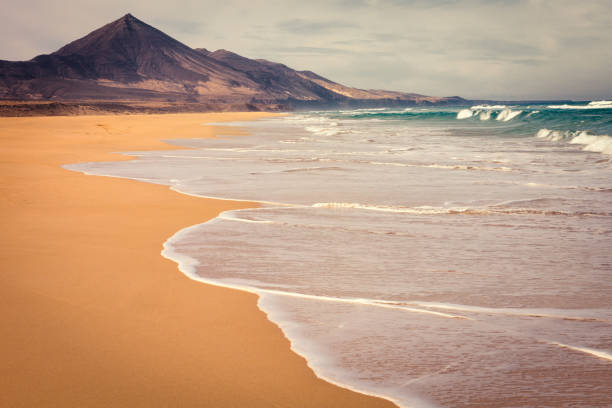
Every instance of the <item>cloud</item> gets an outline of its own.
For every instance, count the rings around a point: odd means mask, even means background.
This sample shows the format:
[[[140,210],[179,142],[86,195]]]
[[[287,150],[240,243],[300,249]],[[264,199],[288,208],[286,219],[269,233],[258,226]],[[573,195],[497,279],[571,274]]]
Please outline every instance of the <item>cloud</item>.
[[[361,88],[389,88],[435,95],[457,94],[475,98],[563,98],[588,99],[598,97],[612,97],[612,79],[609,73],[612,57],[612,2],[605,0],[576,1],[567,0],[324,0],[271,2],[262,0],[226,0],[219,2],[208,0],[175,0],[171,3],[140,0],[109,0],[88,4],[75,0],[32,0],[28,2],[8,2],[3,9],[3,23],[0,27],[0,59],[28,59],[40,53],[48,53],[129,12],[192,47],[224,48],[252,58],[265,58],[299,69],[309,69],[336,81]]]
[[[289,32],[295,34],[313,35],[314,34],[324,34],[349,28],[356,28],[357,26],[348,22],[338,21],[309,21],[302,19],[293,19],[280,22],[277,26],[282,31]]]
[[[175,33],[175,36],[177,33],[186,34],[203,34],[207,32],[205,24],[201,21],[193,20],[176,19],[158,18],[154,18],[148,23],[154,26],[163,26]]]
[[[348,54],[351,52],[338,48],[311,47],[300,46],[296,47],[283,47],[275,48],[272,50],[282,54],[298,54],[321,55],[333,55]]]

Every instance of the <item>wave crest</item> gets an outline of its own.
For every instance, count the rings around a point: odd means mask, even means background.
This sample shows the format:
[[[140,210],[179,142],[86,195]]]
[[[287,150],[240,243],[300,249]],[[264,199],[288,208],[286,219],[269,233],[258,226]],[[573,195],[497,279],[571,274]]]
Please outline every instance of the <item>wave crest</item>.
[[[578,131],[574,132],[570,131],[564,131],[545,129],[540,129],[536,134],[536,137],[542,139],[555,142],[569,140],[569,144],[574,144],[585,145],[582,149],[584,151],[595,152],[612,155],[612,138],[608,135],[593,135],[586,131]]]
[[[550,105],[546,108],[553,109],[579,109],[577,110],[584,109],[612,109],[612,101],[603,100],[601,101],[594,101],[590,102],[586,105],[571,105],[567,104],[559,105]]]
[[[524,112],[521,110],[513,110],[504,105],[476,105],[467,109],[463,109],[458,112],[456,118],[460,120],[476,117],[483,121],[489,120],[493,117],[492,114],[495,113],[495,120],[500,121],[507,122],[517,117]]]
[[[583,149],[584,151],[597,152],[605,154],[612,154],[612,137],[605,135],[591,135],[585,132],[581,132],[581,133],[570,141],[570,144],[578,144],[586,146]]]
[[[457,113],[457,117],[455,118],[462,120],[460,119],[465,119],[469,118],[473,116],[473,111],[470,109],[462,109]]]
[[[502,121],[506,122],[511,120],[520,115],[523,111],[521,110],[514,111],[508,108],[505,108],[507,109],[503,109],[496,117],[497,122],[498,121]]]

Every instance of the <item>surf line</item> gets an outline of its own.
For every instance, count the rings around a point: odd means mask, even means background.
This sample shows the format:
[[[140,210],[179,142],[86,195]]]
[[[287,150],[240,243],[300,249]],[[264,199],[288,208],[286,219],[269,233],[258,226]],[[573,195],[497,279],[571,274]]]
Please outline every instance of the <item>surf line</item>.
[[[557,342],[549,342],[549,344],[555,345],[559,347],[565,348],[571,350],[580,352],[591,355],[604,360],[612,361],[612,353],[600,350],[584,347],[580,347],[572,346],[565,344]]]
[[[400,310],[408,312],[426,314],[445,318],[472,320],[474,319],[464,316],[407,306],[395,301],[359,298],[344,298],[329,296],[315,295],[293,292],[288,292],[279,290],[259,288],[228,283],[202,277],[196,273],[196,267],[201,264],[195,259],[186,255],[181,254],[176,251],[172,242],[178,240],[182,236],[208,223],[229,218],[224,211],[216,217],[208,221],[185,228],[177,232],[164,243],[161,253],[162,256],[177,263],[179,270],[185,274],[188,278],[200,282],[233,289],[241,290],[259,295],[265,295],[265,294],[320,301],[361,305]],[[244,210],[229,210],[233,212],[246,211]]]

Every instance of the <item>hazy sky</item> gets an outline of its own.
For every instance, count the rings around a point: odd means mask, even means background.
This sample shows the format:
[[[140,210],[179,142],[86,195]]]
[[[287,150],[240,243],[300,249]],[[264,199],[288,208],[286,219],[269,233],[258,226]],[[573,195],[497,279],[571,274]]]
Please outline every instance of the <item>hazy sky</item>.
[[[65,44],[129,12],[192,47],[202,47],[212,50],[224,48],[252,58],[266,58],[300,70],[309,69],[338,82],[357,87],[397,90],[443,96],[459,95],[470,98],[523,99],[551,98],[592,99],[612,98],[612,0],[329,0],[325,1],[193,0],[108,0],[91,2],[72,0],[42,0],[14,1],[6,0],[2,7],[0,59],[25,60],[39,54],[53,52]]]

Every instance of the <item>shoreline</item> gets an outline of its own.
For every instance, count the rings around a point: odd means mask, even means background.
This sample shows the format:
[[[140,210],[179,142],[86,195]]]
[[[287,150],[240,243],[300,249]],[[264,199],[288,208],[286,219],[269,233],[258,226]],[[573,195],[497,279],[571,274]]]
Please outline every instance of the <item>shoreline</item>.
[[[133,158],[109,152],[186,149],[164,143],[160,139],[207,137],[236,133],[235,129],[201,125],[205,122],[242,121],[267,115],[256,113],[0,118],[3,212],[5,225],[1,305],[3,324],[0,348],[4,363],[0,376],[3,392],[0,401],[5,406],[243,406],[394,406],[391,402],[340,388],[316,377],[303,358],[291,351],[289,341],[258,307],[255,294],[193,282],[177,271],[176,264],[159,256],[162,243],[183,228],[212,219],[225,210],[253,207],[256,203],[195,198],[171,190],[166,186],[110,177],[92,177],[59,167],[64,164],[89,161],[129,160]]]
[[[149,101],[122,99],[99,100],[89,99],[81,100],[0,100],[0,117],[34,117],[57,116],[107,115],[177,114],[235,112],[281,112],[287,110],[287,107],[281,104],[268,104],[240,102],[231,103],[181,102],[169,102],[162,100],[153,100]]]
[[[408,408],[401,405],[400,402],[390,396],[364,391],[352,385],[335,380],[317,372],[317,367],[308,360],[306,356],[307,352],[299,349],[285,332],[279,323],[270,318],[268,313],[260,304],[261,297],[268,293],[272,293],[283,296],[293,296],[279,292],[272,292],[241,285],[236,285],[225,283],[202,277],[191,271],[192,267],[200,262],[190,257],[179,254],[173,250],[171,242],[183,233],[193,228],[196,228],[217,218],[216,217],[199,224],[189,226],[178,231],[164,242],[161,256],[176,263],[178,270],[182,273],[189,279],[202,284],[253,294],[258,298],[256,304],[258,309],[265,314],[267,319],[281,329],[285,338],[289,341],[290,348],[292,352],[304,358],[306,364],[314,373],[318,378],[332,385],[366,396],[382,399],[390,402],[398,408]],[[243,209],[250,209],[258,207],[248,207],[226,211],[239,211]],[[339,300],[331,300],[331,297],[328,301],[334,302]],[[307,298],[311,298],[309,295],[303,295]]]

